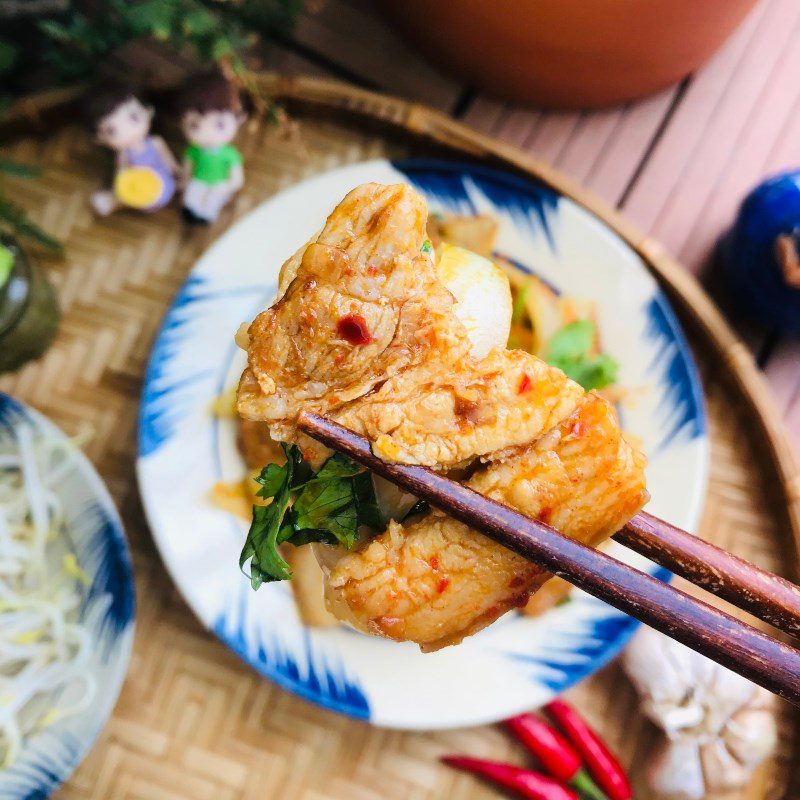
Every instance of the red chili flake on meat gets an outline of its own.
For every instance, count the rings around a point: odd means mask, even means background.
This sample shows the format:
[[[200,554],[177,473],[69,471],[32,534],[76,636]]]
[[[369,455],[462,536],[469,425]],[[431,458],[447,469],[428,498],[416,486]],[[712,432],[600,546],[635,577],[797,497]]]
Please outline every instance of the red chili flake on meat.
[[[442,577],[438,582],[437,586],[437,590],[440,594],[444,592],[450,583],[450,579],[446,577]]]
[[[345,358],[345,354],[341,352],[336,352],[334,355],[334,361],[336,364],[340,364]]]
[[[367,275],[372,276],[374,277],[378,272],[378,267],[373,264],[369,264],[366,269]]]
[[[576,437],[580,437],[586,434],[588,430],[588,425],[584,422],[578,419],[573,425],[571,429],[571,433]]]
[[[373,338],[370,333],[365,319],[361,315],[355,314],[349,314],[339,319],[337,326],[340,336],[353,345],[363,345],[373,341]]]
[[[437,571],[440,564],[438,556],[434,555],[429,560],[429,564],[432,570]]]
[[[523,394],[529,391],[532,387],[532,383],[531,379],[527,373],[523,373],[518,389],[518,394]]]
[[[539,513],[538,518],[541,522],[548,523],[551,519],[553,513],[553,509],[549,507],[543,507]]]

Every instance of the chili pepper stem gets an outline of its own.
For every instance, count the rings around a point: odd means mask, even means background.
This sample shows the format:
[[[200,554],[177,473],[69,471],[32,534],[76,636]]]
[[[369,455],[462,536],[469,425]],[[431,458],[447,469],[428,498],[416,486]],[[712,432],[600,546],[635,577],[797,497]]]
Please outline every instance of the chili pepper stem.
[[[571,786],[578,791],[581,796],[587,800],[608,800],[607,796],[596,784],[586,769],[581,768],[575,775],[570,782]]]
[[[601,787],[610,800],[632,800],[632,792],[626,773],[619,761],[595,732],[578,713],[575,709],[563,700],[555,699],[545,706],[545,711],[558,725],[582,757],[596,784]]]

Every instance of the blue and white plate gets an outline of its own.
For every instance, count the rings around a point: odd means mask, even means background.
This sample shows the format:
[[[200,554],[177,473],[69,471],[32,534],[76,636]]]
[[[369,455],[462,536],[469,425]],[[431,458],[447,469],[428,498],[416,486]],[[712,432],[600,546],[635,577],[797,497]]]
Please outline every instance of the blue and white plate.
[[[497,251],[569,294],[595,300],[604,347],[621,364],[619,381],[636,399],[620,409],[623,427],[641,442],[650,459],[647,478],[653,496],[648,510],[690,530],[696,526],[705,492],[708,446],[701,388],[688,347],[666,299],[636,253],[607,226],[579,205],[532,181],[490,169],[447,162],[378,160],[344,167],[298,184],[262,204],[221,237],[201,258],[170,309],[152,353],[141,406],[139,478],[146,511],[163,558],[178,585],[199,618],[250,665],[286,689],[327,708],[383,726],[410,729],[433,729],[486,723],[537,706],[605,664],[624,646],[638,624],[605,604],[577,592],[573,601],[537,619],[511,613],[459,646],[423,656],[413,643],[398,644],[339,628],[315,631],[300,624],[288,584],[270,584],[253,593],[237,564],[247,525],[209,503],[209,490],[218,481],[237,481],[246,469],[236,447],[234,421],[214,418],[211,401],[236,383],[246,359],[232,343],[236,328],[272,302],[280,264],[316,231],[335,204],[354,186],[367,181],[410,182],[427,197],[431,211],[490,213],[500,220]],[[626,559],[653,572],[653,565],[626,553]]]
[[[0,797],[4,800],[43,800],[72,773],[96,739],[111,713],[127,670],[134,633],[134,586],[130,557],[121,522],[108,491],[88,459],[78,450],[69,453],[56,490],[62,503],[69,546],[91,581],[86,588],[80,619],[91,640],[90,655],[84,670],[96,686],[93,699],[88,708],[39,731],[25,741],[21,754],[7,770],[0,770]],[[47,418],[0,392],[0,443],[13,438],[19,426],[30,425],[39,436],[62,439],[65,435]]]

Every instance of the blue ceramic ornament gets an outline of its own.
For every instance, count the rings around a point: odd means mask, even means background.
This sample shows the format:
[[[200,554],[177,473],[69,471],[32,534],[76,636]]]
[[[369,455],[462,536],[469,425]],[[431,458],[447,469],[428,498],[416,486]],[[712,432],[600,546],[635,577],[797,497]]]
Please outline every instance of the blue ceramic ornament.
[[[779,174],[757,186],[743,201],[733,228],[723,240],[721,253],[727,280],[733,299],[738,309],[769,329],[792,335],[800,335],[800,170]]]

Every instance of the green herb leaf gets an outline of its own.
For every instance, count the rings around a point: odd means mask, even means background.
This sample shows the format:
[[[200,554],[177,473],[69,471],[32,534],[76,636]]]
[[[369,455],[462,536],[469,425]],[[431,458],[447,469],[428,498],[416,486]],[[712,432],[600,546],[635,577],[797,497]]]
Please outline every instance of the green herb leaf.
[[[352,547],[356,539],[358,527],[358,515],[352,482],[341,477],[321,481],[314,479],[307,484],[297,498],[293,507],[294,525],[296,529],[325,530],[329,532],[346,547]]]
[[[341,454],[336,454],[327,460],[316,474],[312,473],[299,448],[283,445],[287,460],[285,465],[270,464],[263,468],[256,480],[262,485],[257,494],[265,499],[273,498],[270,505],[253,507],[253,518],[239,562],[242,569],[249,558],[251,584],[255,590],[264,582],[289,579],[292,571],[278,551],[278,546],[285,541],[297,547],[311,542],[338,543],[350,548],[354,545],[362,525],[377,531],[383,529],[370,473]]]
[[[594,389],[601,389],[616,382],[618,371],[618,364],[613,358],[606,354],[601,354],[593,357],[583,356],[570,361],[549,362],[561,369],[569,377],[578,383],[587,391]]]
[[[430,239],[426,238],[423,243],[421,247],[421,252],[428,254],[432,253],[433,249],[432,244]]]
[[[551,363],[576,359],[587,355],[591,348],[595,337],[595,325],[589,320],[579,320],[566,325],[554,334],[548,344],[547,361]]]
[[[547,358],[548,363],[559,368],[569,377],[581,385],[585,390],[600,389],[615,382],[618,374],[618,363],[607,354],[589,355],[595,340],[595,325],[589,320],[580,320],[568,324],[558,331],[551,339],[548,345]]]
[[[262,469],[260,474],[255,479],[257,483],[261,484],[261,488],[256,492],[257,496],[265,499],[273,497],[279,492],[285,481],[287,469],[286,465],[281,466],[271,463]]]
[[[385,526],[378,506],[371,472],[363,471],[352,478],[355,505],[357,510],[358,525],[367,527],[376,531],[382,530]]]
[[[254,506],[252,522],[239,561],[240,569],[250,559],[250,575],[252,588],[257,590],[263,582],[290,579],[291,570],[278,551],[277,546],[290,537],[293,532],[292,527],[283,521],[290,503],[290,488],[294,473],[295,460],[287,457],[287,462],[282,471],[280,485],[269,487],[275,489],[272,502],[267,506]],[[275,470],[270,471],[268,466],[262,473],[269,472],[271,481],[275,474]]]
[[[311,480],[316,481],[326,481],[335,478],[344,478],[353,477],[364,472],[364,468],[354,462],[347,457],[340,453],[336,453],[325,462],[321,468]]]

